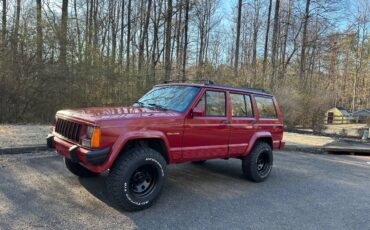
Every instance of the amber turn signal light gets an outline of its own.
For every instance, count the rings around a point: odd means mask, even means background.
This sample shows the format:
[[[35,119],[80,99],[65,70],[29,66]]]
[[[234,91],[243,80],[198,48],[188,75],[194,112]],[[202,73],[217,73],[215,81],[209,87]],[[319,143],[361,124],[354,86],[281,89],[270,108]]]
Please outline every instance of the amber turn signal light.
[[[99,127],[94,127],[94,128],[91,139],[91,148],[98,148],[100,147],[100,143],[101,131]]]

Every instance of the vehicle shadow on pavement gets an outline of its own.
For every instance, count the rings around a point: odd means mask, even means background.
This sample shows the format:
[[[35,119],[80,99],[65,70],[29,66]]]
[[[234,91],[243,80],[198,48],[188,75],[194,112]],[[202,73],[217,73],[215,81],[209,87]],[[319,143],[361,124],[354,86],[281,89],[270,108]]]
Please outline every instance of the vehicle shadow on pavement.
[[[166,206],[166,201],[162,200],[176,200],[176,202],[181,204],[186,205],[186,201],[182,200],[178,200],[178,196],[183,197],[184,194],[190,195],[194,197],[200,196],[199,199],[211,199],[209,200],[220,199],[230,197],[230,194],[240,194],[245,192],[245,185],[249,185],[253,184],[244,178],[241,170],[240,161],[234,159],[229,161],[221,160],[212,160],[200,165],[188,163],[173,165],[169,165],[168,170],[168,178],[159,201],[152,207],[144,211],[149,212],[156,209],[155,207]],[[129,212],[124,211],[111,202],[106,187],[106,180],[109,172],[106,172],[95,178],[79,178],[80,183],[88,192],[101,201],[115,209],[130,216]],[[239,186],[242,181],[243,186]],[[214,188],[218,186],[218,190]]]

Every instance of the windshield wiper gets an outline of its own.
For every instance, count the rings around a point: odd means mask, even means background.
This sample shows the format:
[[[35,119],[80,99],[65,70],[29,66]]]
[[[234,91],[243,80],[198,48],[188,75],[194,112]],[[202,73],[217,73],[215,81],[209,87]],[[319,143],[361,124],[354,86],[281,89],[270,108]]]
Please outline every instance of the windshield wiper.
[[[140,107],[144,107],[144,103],[139,101],[137,101],[133,103],[135,104],[133,105],[138,104],[139,106]]]
[[[157,109],[160,109],[165,111],[168,110],[168,109],[160,105],[153,103],[149,103],[148,105],[153,107]]]

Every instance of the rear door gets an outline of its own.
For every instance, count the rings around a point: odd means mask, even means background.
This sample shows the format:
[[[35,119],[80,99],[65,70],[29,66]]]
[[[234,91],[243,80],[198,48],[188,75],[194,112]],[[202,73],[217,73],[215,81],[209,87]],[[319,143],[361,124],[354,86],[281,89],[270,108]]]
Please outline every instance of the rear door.
[[[251,138],[256,130],[256,125],[255,127],[256,120],[253,113],[252,105],[251,96],[247,94],[236,93],[230,92],[231,117],[230,130],[229,153],[230,157],[240,155],[246,152],[249,142]]]
[[[208,89],[203,91],[203,96],[197,101],[195,106],[198,111],[204,111],[203,115],[191,116],[187,116],[185,120],[182,151],[183,155],[183,159],[190,160],[204,159],[226,157],[228,153],[229,130],[228,126],[227,105],[226,95],[227,96],[226,91],[220,90],[214,90]]]

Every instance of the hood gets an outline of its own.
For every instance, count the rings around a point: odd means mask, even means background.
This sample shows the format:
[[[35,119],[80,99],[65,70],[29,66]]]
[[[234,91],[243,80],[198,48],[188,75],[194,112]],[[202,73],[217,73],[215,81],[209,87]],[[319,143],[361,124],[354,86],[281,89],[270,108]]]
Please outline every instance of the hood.
[[[167,111],[148,108],[136,107],[92,107],[94,108],[71,109],[65,110],[61,110],[57,112],[57,117],[62,117],[69,118],[81,121],[96,123],[100,121],[120,119],[124,118],[129,119],[143,118],[145,117],[149,118],[164,117],[174,117],[178,115],[178,112],[171,111]]]

